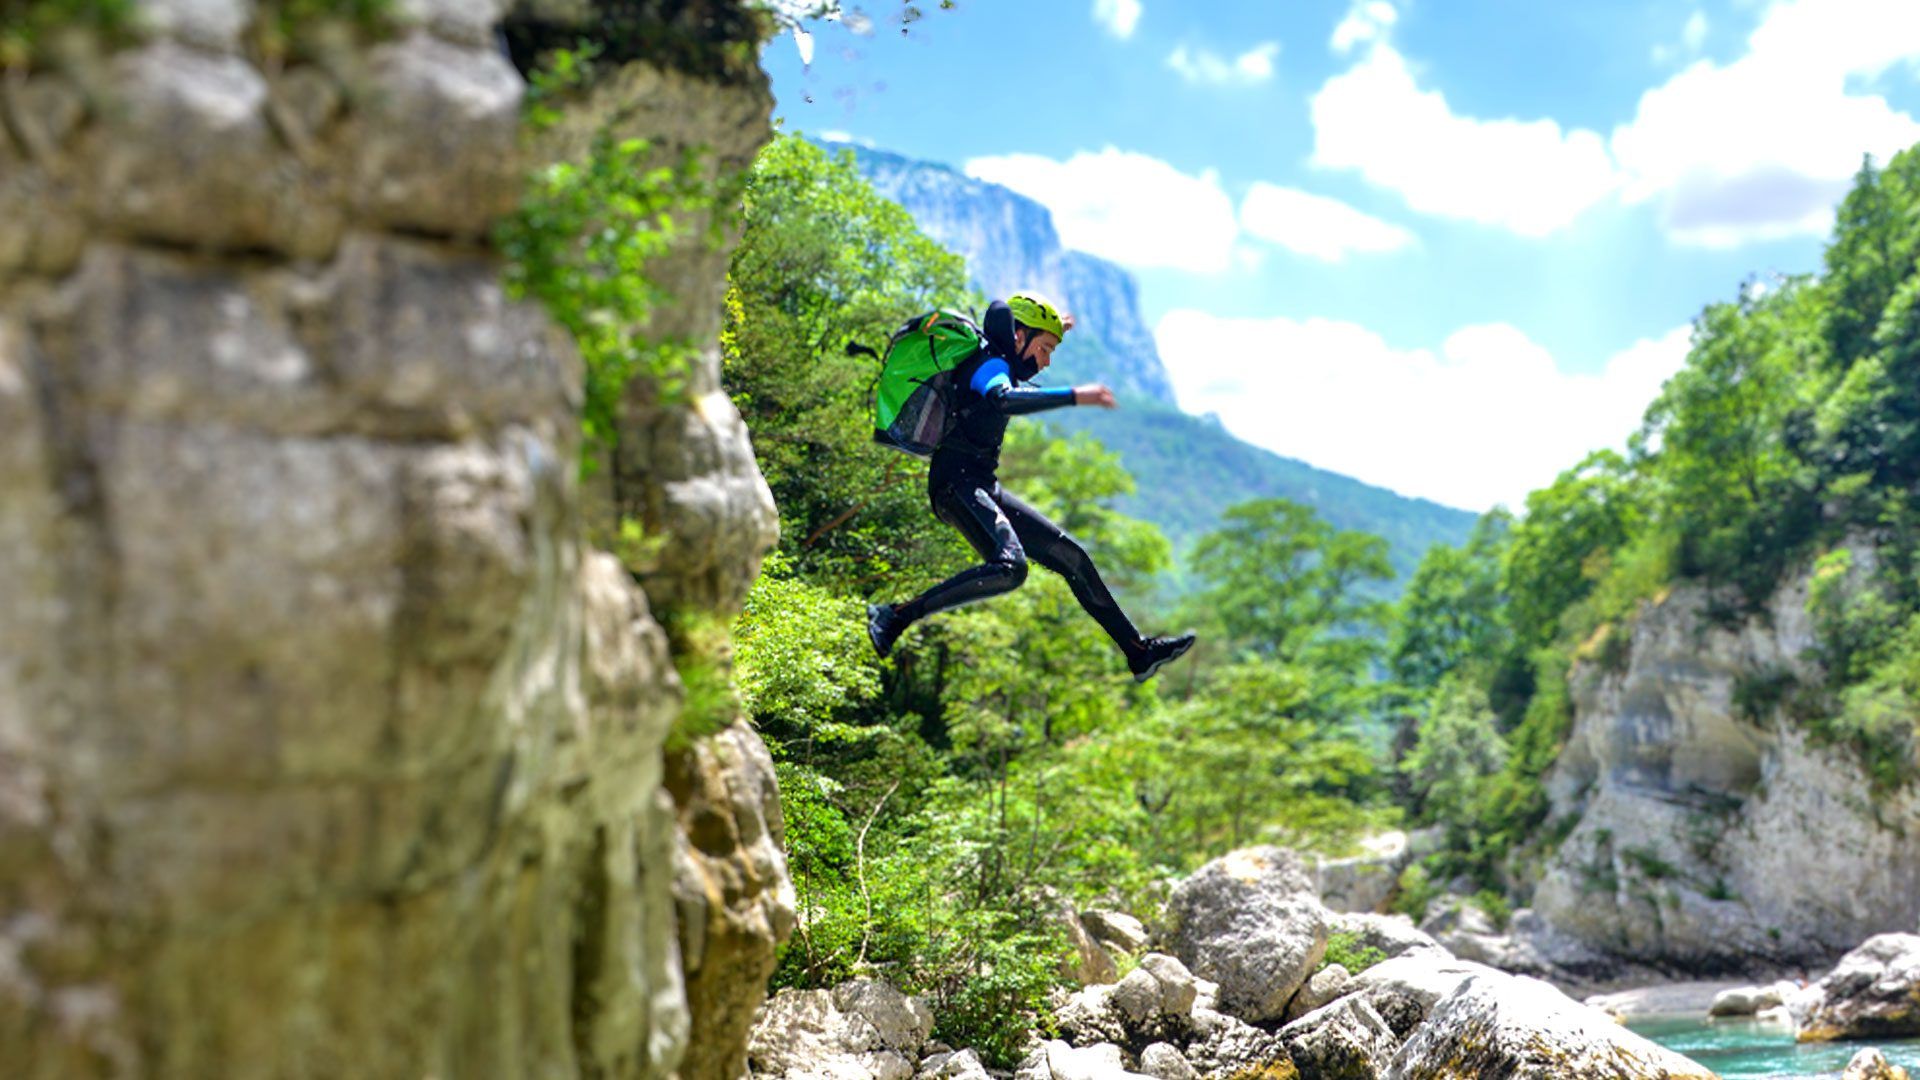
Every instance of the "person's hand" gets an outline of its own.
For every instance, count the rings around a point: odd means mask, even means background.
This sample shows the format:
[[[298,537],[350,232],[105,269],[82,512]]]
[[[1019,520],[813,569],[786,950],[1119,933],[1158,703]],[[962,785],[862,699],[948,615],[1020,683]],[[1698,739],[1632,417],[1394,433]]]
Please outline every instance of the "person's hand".
[[[1092,384],[1074,388],[1074,397],[1076,405],[1084,406],[1093,405],[1110,409],[1117,407],[1117,402],[1111,389],[1102,384]]]

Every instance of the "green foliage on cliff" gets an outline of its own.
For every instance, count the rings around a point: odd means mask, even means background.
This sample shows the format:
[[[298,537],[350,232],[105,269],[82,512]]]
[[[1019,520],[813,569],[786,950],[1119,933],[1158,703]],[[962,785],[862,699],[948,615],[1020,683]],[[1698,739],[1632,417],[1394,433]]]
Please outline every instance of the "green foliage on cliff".
[[[713,204],[713,187],[696,156],[671,165],[657,165],[645,140],[613,138],[603,132],[595,138],[583,161],[553,163],[535,174],[517,212],[500,223],[494,239],[508,262],[505,278],[510,295],[536,298],[575,341],[585,368],[582,423],[588,467],[614,443],[620,397],[636,374],[650,373],[671,390],[692,352],[685,342],[651,341],[643,334],[655,308],[670,298],[648,277],[647,264],[668,252],[688,232],[688,219]]]

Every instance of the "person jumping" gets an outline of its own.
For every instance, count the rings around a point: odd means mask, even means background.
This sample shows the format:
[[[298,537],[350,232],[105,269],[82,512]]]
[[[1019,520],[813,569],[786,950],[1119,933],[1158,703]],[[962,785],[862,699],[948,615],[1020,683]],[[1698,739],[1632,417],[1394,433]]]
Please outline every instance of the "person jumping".
[[[1101,384],[1047,390],[1025,384],[1045,368],[1073,321],[1041,296],[1028,292],[990,303],[980,327],[987,345],[954,371],[955,423],[931,454],[927,490],[934,515],[958,530],[983,560],[902,605],[879,603],[868,606],[868,633],[879,656],[886,657],[907,626],[929,615],[1017,589],[1027,578],[1029,559],[1064,577],[1079,602],[1121,649],[1136,680],[1143,682],[1194,645],[1194,634],[1143,639],[1103,582],[1092,559],[1076,540],[1038,511],[1000,486],[996,474],[1008,417],[1076,405],[1117,406],[1112,390]]]

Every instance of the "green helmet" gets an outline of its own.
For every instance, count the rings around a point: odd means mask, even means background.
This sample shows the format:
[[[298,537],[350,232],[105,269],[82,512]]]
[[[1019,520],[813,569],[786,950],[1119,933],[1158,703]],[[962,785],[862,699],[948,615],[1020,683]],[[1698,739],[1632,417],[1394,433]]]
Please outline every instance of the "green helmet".
[[[1051,333],[1058,337],[1065,337],[1066,323],[1056,306],[1039,294],[1031,292],[1013,294],[1006,301],[1016,323],[1033,329]]]

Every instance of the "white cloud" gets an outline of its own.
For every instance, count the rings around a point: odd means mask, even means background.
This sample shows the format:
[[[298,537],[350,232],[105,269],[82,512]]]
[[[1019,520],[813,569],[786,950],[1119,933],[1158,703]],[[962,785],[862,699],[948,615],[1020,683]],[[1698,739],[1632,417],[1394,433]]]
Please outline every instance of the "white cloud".
[[[1416,238],[1403,228],[1364,213],[1336,199],[1256,181],[1249,190],[1240,207],[1240,221],[1247,233],[1304,255],[1330,262],[1340,262],[1350,253],[1385,253],[1412,245]]]
[[[1567,225],[1614,190],[1617,182],[1604,142],[1597,133],[1581,129],[1565,131],[1554,120],[1478,119],[1457,115],[1440,92],[1420,89],[1402,55],[1382,39],[1353,68],[1329,80],[1310,100],[1315,134],[1314,165],[1357,170],[1370,182],[1398,193],[1416,211],[1506,228],[1527,236],[1543,236]]]
[[[1063,244],[1132,267],[1167,267],[1212,273],[1230,269],[1239,228],[1232,202],[1212,169],[1191,176],[1156,158],[1109,147],[1098,153],[1079,152],[1063,163],[1039,155],[1019,154],[973,159],[964,168],[969,176],[1003,185],[1040,202],[1050,210]]]
[[[1131,36],[1142,13],[1141,0],[1094,0],[1092,11],[1093,19],[1114,36],[1124,40]]]
[[[1329,43],[1333,51],[1342,55],[1349,54],[1357,45],[1382,39],[1397,20],[1398,14],[1391,4],[1381,0],[1358,0],[1345,17],[1337,26]]]
[[[1920,60],[1920,5],[1910,0],[1789,0],[1770,6],[1749,38],[1747,53],[1726,65],[1700,60],[1641,97],[1633,121],[1614,130],[1610,147],[1625,176],[1624,198],[1630,202],[1658,201],[1668,233],[1679,243],[1718,247],[1794,235],[1821,235],[1831,227],[1833,206],[1844,195],[1864,153],[1882,160],[1920,139],[1920,124],[1876,94],[1847,92],[1849,77],[1874,76],[1903,61]]]
[[[872,138],[857,136],[844,130],[836,129],[817,132],[817,138],[821,141],[826,142],[855,144],[870,149],[875,149],[879,146]]]
[[[1508,324],[1467,326],[1450,335],[1437,350],[1396,348],[1365,326],[1323,319],[1227,319],[1188,309],[1169,312],[1156,328],[1156,339],[1184,410],[1216,413],[1235,435],[1268,449],[1407,494],[1477,511],[1501,502],[1518,509],[1528,491],[1543,486],[1594,448],[1622,446],[1665,379],[1680,367],[1687,350],[1691,328],[1680,327],[1658,338],[1641,341],[1611,358],[1597,375],[1561,372],[1548,351]]]
[[[1281,50],[1278,42],[1267,42],[1259,44],[1230,60],[1203,48],[1190,48],[1184,45],[1178,46],[1168,57],[1167,65],[1189,83],[1220,86],[1229,85],[1252,85],[1270,80],[1274,74],[1274,61]]]

